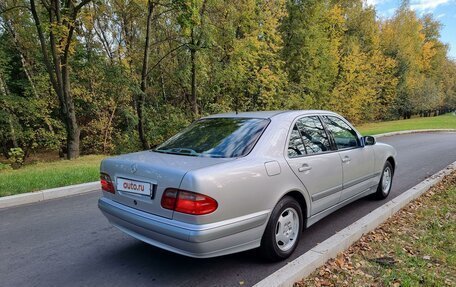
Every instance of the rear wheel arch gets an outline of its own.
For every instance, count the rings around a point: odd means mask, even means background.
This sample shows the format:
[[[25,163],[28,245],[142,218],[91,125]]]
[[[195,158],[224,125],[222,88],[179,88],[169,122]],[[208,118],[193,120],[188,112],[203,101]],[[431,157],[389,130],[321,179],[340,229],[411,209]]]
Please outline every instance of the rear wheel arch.
[[[301,191],[296,190],[292,190],[284,194],[278,201],[279,202],[283,197],[288,196],[293,197],[299,204],[301,208],[303,217],[303,225],[302,229],[304,229],[307,224],[308,213],[309,207],[307,204],[306,198],[304,196]]]
[[[393,172],[394,173],[396,168],[396,164],[395,159],[391,156],[389,156],[386,161],[390,162],[391,166],[392,166]]]

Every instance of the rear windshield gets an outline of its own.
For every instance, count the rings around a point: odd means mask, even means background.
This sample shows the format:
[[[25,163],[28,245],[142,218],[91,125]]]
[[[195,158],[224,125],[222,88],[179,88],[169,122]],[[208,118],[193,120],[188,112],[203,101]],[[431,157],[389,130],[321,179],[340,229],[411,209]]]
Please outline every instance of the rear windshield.
[[[197,121],[168,140],[152,151],[158,152],[175,154],[193,156],[212,157],[225,158],[240,157],[248,154],[255,144],[270,121],[266,119],[246,118],[211,118]]]

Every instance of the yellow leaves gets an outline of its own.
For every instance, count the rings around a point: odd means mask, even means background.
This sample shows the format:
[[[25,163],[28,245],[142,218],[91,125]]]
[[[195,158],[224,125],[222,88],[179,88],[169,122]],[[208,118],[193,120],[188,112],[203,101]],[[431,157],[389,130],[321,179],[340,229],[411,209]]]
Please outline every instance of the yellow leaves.
[[[434,56],[435,56],[437,52],[435,48],[435,43],[432,41],[428,41],[423,44],[422,51],[422,65],[423,69],[425,72],[431,70],[432,68],[432,60]]]
[[[66,47],[69,41],[68,51],[71,55],[74,51],[74,47],[75,43],[74,39],[74,35],[72,35],[70,40],[70,33],[69,35],[70,30],[75,24],[73,20],[67,15],[63,15],[60,22],[54,21],[49,24],[49,31],[55,36],[56,47],[58,54],[63,54]]]
[[[79,17],[80,21],[85,24],[86,29],[90,31],[94,29],[94,10],[84,9],[80,12]]]
[[[360,122],[364,119],[366,112],[366,108],[374,105],[376,92],[375,87],[376,81],[371,78],[377,72],[373,69],[376,67],[370,65],[370,59],[366,53],[362,52],[357,44],[352,44],[349,49],[350,53],[342,58],[340,62],[340,67],[339,78],[333,92],[333,96],[330,103],[332,109],[342,113],[352,121],[356,123]]]
[[[329,21],[330,22],[332,27],[335,28],[338,26],[341,26],[345,21],[342,7],[340,5],[336,4],[337,5],[332,6],[327,16]]]
[[[143,7],[146,8],[147,8],[148,4],[148,1],[150,0],[134,0],[134,2],[138,4],[138,5]]]

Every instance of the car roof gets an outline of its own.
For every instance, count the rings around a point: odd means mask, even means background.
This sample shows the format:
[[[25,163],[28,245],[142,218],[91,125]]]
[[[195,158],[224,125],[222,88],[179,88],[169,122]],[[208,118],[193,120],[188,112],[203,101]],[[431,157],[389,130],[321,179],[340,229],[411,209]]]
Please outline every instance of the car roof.
[[[234,112],[217,114],[204,117],[202,118],[258,118],[269,119],[280,114],[280,115],[284,115],[288,114],[292,115],[299,114],[305,115],[306,114],[335,114],[331,111],[319,110],[280,110],[278,111],[265,111],[243,112],[238,113]]]

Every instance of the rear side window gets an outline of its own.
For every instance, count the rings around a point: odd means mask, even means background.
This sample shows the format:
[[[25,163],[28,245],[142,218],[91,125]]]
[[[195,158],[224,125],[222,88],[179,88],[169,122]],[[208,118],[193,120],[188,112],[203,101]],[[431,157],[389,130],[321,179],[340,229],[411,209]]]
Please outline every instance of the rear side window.
[[[298,129],[296,125],[295,124],[291,133],[288,149],[288,156],[291,158],[307,154],[304,147],[303,142]]]
[[[308,155],[313,154],[321,153],[330,150],[330,145],[328,137],[326,133],[322,124],[317,116],[312,116],[308,117],[304,117],[299,119],[294,126],[291,134],[290,139],[288,150],[288,154],[290,158],[295,157],[306,154]]]
[[[337,147],[339,149],[354,148],[360,146],[359,141],[357,133],[346,123],[338,117],[330,116],[324,116],[323,119],[328,129],[333,136]]]
[[[326,133],[322,124],[317,116],[311,116],[309,117],[304,117],[300,119],[296,123],[301,134],[307,154],[313,154],[318,153],[325,152],[330,150],[330,145],[328,137]]]

